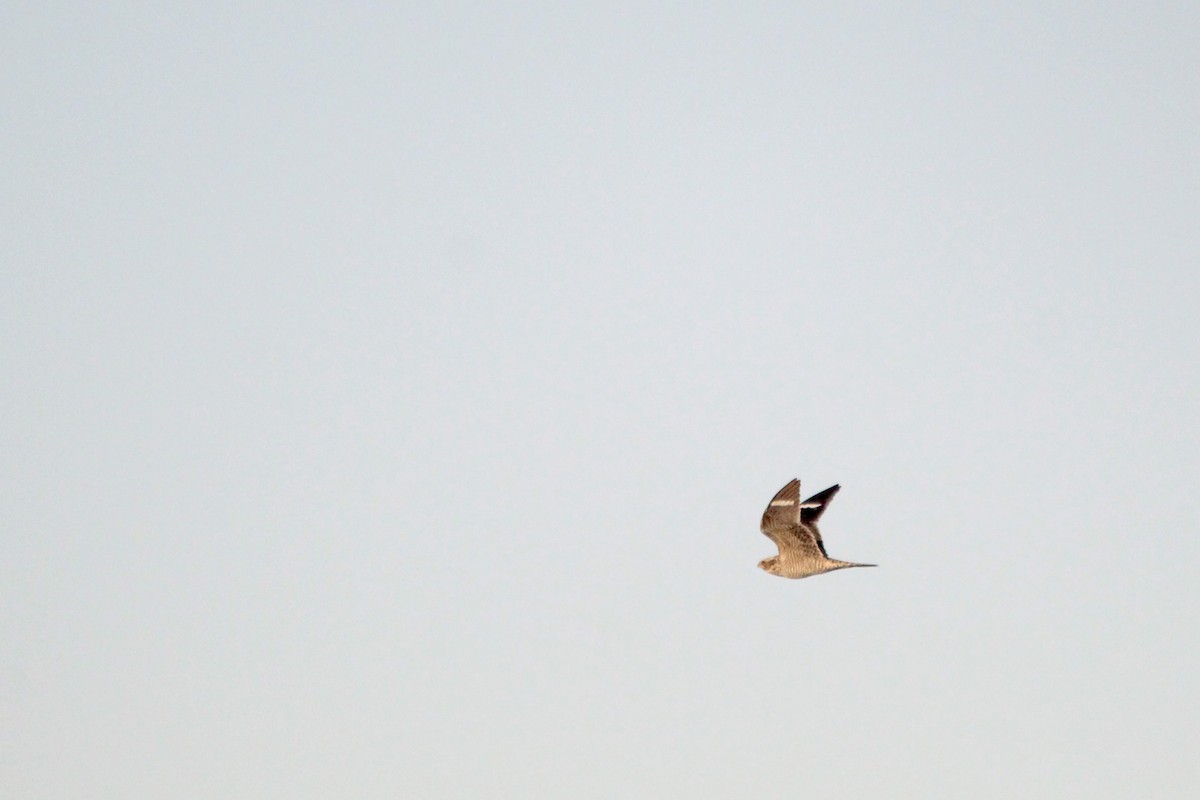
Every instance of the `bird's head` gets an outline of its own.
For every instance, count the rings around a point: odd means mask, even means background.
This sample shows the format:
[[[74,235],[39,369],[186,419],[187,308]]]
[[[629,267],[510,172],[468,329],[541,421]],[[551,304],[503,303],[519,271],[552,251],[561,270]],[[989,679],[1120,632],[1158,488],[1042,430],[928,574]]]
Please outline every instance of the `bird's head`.
[[[760,561],[757,566],[761,569],[773,575],[778,575],[780,571],[778,555]]]

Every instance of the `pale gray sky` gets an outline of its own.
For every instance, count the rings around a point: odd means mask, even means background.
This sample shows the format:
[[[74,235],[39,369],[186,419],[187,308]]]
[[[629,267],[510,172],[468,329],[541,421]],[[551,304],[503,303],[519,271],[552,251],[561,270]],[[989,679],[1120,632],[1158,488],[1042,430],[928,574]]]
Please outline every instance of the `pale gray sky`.
[[[1040,3],[964,4],[436,4],[9,4],[0,14],[1,276],[0,794],[7,798],[792,798],[1192,798],[1200,795],[1200,264],[1200,11],[1194,3]],[[793,582],[754,569],[773,550],[756,525],[770,495],[795,475],[809,492],[843,484],[823,523],[830,554],[882,565]]]

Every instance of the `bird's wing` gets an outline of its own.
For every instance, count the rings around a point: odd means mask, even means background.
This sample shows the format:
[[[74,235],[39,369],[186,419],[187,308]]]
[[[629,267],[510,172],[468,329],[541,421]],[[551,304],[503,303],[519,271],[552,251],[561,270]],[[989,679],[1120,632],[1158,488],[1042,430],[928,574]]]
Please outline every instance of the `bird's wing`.
[[[830,502],[840,489],[840,485],[834,485],[806,499],[801,505],[801,522],[815,524],[822,516]]]
[[[768,530],[778,527],[797,524],[801,521],[800,514],[800,502],[799,497],[800,483],[799,479],[793,479],[777,492],[770,502],[763,515],[760,528],[764,534],[771,536]]]
[[[799,498],[800,481],[794,478],[772,498],[762,517],[761,531],[776,544],[782,556],[787,551],[808,556],[824,555],[824,548],[816,525],[808,523],[802,519],[802,514],[811,511],[822,512],[822,504],[835,494],[838,487],[832,487],[802,503]]]
[[[824,507],[840,487],[835,485],[802,502],[800,500],[800,480],[793,479],[775,494],[764,512],[760,528],[766,535],[768,529],[781,525],[791,525],[816,521],[824,511]]]

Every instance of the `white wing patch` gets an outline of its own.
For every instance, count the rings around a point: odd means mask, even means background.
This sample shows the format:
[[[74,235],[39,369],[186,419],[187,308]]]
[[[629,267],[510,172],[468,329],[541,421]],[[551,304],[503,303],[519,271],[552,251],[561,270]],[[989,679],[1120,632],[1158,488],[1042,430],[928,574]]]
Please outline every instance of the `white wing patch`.
[[[790,506],[795,505],[796,501],[790,500],[774,500],[769,504],[772,506]]]

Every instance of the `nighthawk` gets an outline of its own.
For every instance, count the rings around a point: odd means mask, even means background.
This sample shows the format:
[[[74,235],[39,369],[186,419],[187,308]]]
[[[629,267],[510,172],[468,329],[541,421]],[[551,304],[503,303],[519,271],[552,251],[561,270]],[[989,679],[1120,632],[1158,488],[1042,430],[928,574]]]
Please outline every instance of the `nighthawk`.
[[[834,485],[800,502],[800,481],[794,478],[776,494],[762,516],[761,531],[776,544],[780,554],[759,561],[758,567],[773,575],[787,578],[798,579],[850,567],[868,567],[877,565],[843,561],[828,558],[817,524],[833,497],[840,490],[840,485]]]

